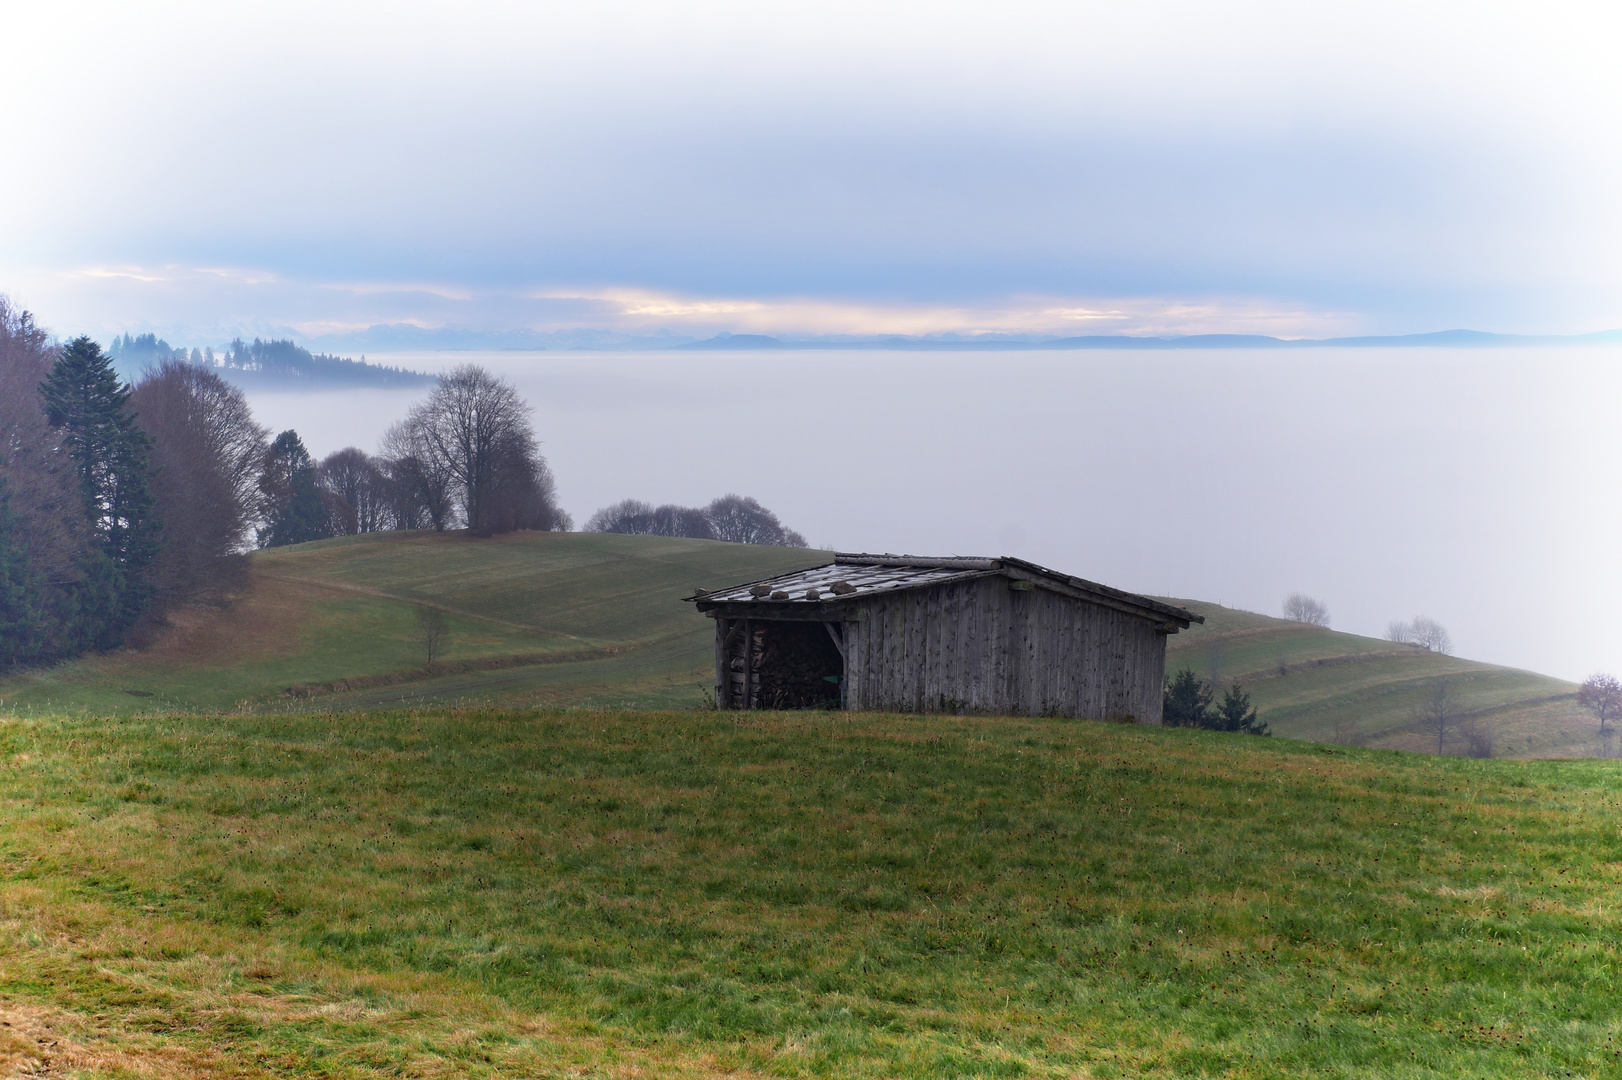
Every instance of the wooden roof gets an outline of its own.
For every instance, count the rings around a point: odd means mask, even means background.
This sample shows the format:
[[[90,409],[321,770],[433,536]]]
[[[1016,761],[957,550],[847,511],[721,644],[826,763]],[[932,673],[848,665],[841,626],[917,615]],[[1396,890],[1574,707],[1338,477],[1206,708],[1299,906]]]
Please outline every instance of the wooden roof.
[[[994,575],[1029,581],[1034,585],[1185,628],[1204,618],[1177,606],[1068,575],[1015,558],[929,557],[886,554],[836,553],[833,563],[713,591],[702,591],[687,598],[706,611],[717,605],[760,604],[762,616],[769,617],[769,608],[790,609],[864,599],[890,592]]]

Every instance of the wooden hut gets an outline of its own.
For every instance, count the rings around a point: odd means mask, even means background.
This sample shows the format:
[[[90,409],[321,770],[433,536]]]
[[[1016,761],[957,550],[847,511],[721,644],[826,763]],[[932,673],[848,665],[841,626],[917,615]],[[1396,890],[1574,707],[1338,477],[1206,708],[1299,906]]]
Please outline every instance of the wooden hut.
[[[839,553],[830,564],[687,598],[716,621],[716,703],[722,709],[827,707],[861,710],[1073,716],[1161,723],[1166,636],[1204,619],[1184,609],[1011,558],[933,558]]]

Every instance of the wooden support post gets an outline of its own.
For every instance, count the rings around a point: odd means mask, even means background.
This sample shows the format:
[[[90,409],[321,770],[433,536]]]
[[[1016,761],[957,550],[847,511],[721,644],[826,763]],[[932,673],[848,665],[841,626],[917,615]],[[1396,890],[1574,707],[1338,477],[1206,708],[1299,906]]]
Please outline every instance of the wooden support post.
[[[728,620],[717,614],[715,630],[716,639],[715,650],[715,684],[714,689],[716,708],[727,708],[729,704],[730,685],[727,640]]]

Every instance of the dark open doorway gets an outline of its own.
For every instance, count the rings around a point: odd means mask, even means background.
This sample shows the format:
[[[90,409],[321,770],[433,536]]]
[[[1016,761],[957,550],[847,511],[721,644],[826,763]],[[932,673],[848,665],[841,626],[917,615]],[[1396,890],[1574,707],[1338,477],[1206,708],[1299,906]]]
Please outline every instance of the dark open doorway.
[[[839,642],[841,627],[816,621],[749,620],[745,631],[735,635],[728,652],[734,687],[750,689],[747,702],[734,697],[733,707],[777,709],[839,708],[842,704],[844,661]]]

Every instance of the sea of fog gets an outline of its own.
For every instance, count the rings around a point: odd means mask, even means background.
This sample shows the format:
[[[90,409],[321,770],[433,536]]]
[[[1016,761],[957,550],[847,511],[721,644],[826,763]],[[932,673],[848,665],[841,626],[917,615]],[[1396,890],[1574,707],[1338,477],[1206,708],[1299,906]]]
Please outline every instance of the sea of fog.
[[[580,524],[598,507],[625,498],[698,505],[729,491],[755,496],[818,546],[845,550],[1017,556],[1124,588],[1276,613],[1286,593],[1300,589],[1328,603],[1336,629],[1381,636],[1390,620],[1428,614],[1449,627],[1461,655],[1579,679],[1594,669],[1622,670],[1622,567],[1622,349],[1591,348],[1209,350],[956,353],[855,352],[419,353],[368,358],[427,371],[477,362],[510,379],[527,399],[565,506]],[[368,450],[421,392],[351,391],[253,395],[257,416],[273,429],[296,428],[317,456],[351,444]]]

